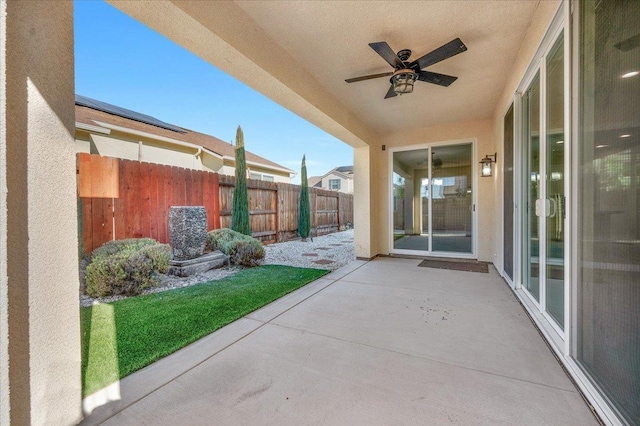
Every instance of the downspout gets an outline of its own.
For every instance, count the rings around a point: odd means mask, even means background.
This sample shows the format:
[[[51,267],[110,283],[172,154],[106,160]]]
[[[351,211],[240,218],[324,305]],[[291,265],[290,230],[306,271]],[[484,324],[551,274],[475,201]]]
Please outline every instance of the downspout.
[[[194,162],[193,166],[195,169],[195,165],[196,159],[200,159],[199,158],[202,153],[202,147],[199,147],[197,152],[194,155]],[[203,167],[199,167],[200,171],[202,168]]]

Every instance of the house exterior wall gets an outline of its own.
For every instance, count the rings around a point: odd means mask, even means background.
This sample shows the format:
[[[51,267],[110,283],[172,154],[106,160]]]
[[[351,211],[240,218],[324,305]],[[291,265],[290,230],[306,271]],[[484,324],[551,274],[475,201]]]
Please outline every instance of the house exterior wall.
[[[229,164],[230,163],[226,160],[225,160],[223,165],[219,172],[221,174],[233,176],[235,176],[235,168],[234,166]]]
[[[84,152],[112,157],[174,166],[199,170],[206,170],[200,157],[195,157],[198,148],[182,147],[148,138],[132,137],[122,133],[113,131],[108,135],[96,134],[76,130],[76,140],[77,152]],[[208,160],[207,165],[214,168],[216,164],[222,165],[222,160]]]
[[[467,142],[476,142],[474,162],[479,163],[484,154],[493,153],[493,129],[491,120],[483,120],[463,123],[450,123],[387,136],[382,138],[378,147],[373,149],[375,156],[375,162],[372,167],[376,170],[374,177],[374,184],[376,195],[379,201],[377,210],[380,217],[376,219],[375,227],[379,240],[375,251],[380,254],[388,254],[391,246],[389,227],[390,219],[389,206],[390,201],[389,174],[393,172],[389,168],[390,148],[405,147],[431,143],[452,141]],[[493,249],[493,226],[494,204],[493,178],[477,178],[477,186],[474,190],[477,194],[477,256],[479,260],[492,262],[495,257]],[[381,144],[386,144],[386,150],[382,151]],[[419,185],[415,185],[419,192]]]
[[[195,155],[194,150],[186,148],[184,150],[179,147],[164,147],[159,144],[146,143],[142,143],[140,147],[140,160],[151,163],[169,165],[197,170],[203,170],[203,167],[201,157]]]
[[[211,172],[215,172],[220,173],[220,171],[223,167],[223,160],[210,154],[203,152],[200,157],[201,162],[202,166],[202,170]]]
[[[1,199],[0,234],[6,237],[6,244],[0,252],[0,322],[5,328],[0,328],[0,369],[3,373],[0,377],[0,423],[17,425],[76,424],[81,418],[81,373],[77,221],[76,214],[76,191],[74,127],[74,87],[73,2],[61,2],[52,7],[48,2],[28,2],[0,0],[0,7],[4,12],[0,29],[3,38],[0,96],[3,116],[0,141],[1,157],[6,159],[6,168],[1,169],[6,198]]]
[[[209,171],[229,175],[235,175],[235,164],[229,160],[224,160],[202,150],[198,156],[198,147],[182,146],[159,140],[137,136],[133,137],[122,132],[113,131],[108,135],[96,134],[80,129],[75,131],[76,152],[81,152],[131,160],[167,165],[197,170]],[[249,166],[250,170],[273,176],[275,182],[290,183],[289,173],[258,166]]]
[[[374,160],[372,150],[368,145],[367,147],[354,148],[354,169],[355,173],[354,190],[354,245],[355,253],[358,258],[368,259],[374,257],[381,252],[378,249],[378,236],[375,231],[379,229],[375,226],[378,222],[375,217],[377,209],[373,208],[376,204],[376,193],[371,172]]]
[[[321,183],[323,189],[331,190],[330,184],[330,180],[335,179],[340,179],[340,189],[337,191],[344,193],[353,193],[353,179],[349,179],[337,174],[332,173],[327,175],[322,178]]]
[[[80,133],[76,130],[75,140],[76,142],[76,152],[81,153],[91,153],[91,141],[89,133]]]
[[[117,139],[106,135],[96,135],[92,134],[90,137],[91,141],[91,153],[106,156],[138,161],[140,156],[140,150],[138,141]]]
[[[288,173],[280,172],[271,169],[250,165],[248,165],[249,172],[253,172],[268,175],[274,177],[274,182],[285,183],[290,183],[290,178]],[[235,174],[235,168],[234,171]]]
[[[6,254],[7,240],[7,211],[6,202],[7,194],[6,173],[7,117],[6,85],[2,84],[0,88],[0,424],[9,424],[10,419],[9,380],[9,373],[8,298],[8,285],[7,266],[8,258]],[[6,70],[7,36],[7,21],[6,16],[7,4],[5,0],[0,0],[0,74],[0,78],[4,83],[6,75],[3,70]]]

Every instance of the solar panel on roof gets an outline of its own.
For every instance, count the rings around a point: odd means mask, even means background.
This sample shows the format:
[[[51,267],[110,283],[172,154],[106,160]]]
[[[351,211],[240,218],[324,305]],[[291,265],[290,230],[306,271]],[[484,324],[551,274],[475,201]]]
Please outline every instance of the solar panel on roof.
[[[335,169],[339,172],[347,173],[349,172],[353,172],[353,166],[342,166]]]
[[[75,103],[78,105],[83,106],[115,115],[137,121],[180,133],[187,133],[184,129],[162,121],[150,116],[110,104],[86,97],[79,95],[75,95]]]

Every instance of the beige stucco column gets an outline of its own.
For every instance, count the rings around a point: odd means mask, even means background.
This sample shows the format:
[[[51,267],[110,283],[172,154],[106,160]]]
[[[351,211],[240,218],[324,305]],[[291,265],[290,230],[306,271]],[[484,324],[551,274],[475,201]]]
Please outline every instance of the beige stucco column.
[[[372,202],[372,187],[371,164],[371,148],[367,145],[366,147],[354,148],[354,235],[355,253],[358,258],[363,258],[368,259],[378,254],[373,252],[374,248],[372,237]]]
[[[81,418],[80,342],[79,321],[74,129],[73,5],[71,1],[51,2],[0,0],[1,21],[0,32],[1,81],[0,92],[0,156],[4,161],[0,162],[0,291],[0,362],[1,374],[0,423],[13,425],[76,424]]]

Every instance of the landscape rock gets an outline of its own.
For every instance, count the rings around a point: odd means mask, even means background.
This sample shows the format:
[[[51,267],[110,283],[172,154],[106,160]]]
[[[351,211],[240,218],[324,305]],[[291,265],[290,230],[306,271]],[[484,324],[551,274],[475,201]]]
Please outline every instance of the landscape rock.
[[[197,258],[183,261],[173,260],[167,274],[182,277],[186,277],[225,265],[229,265],[229,257],[217,250],[213,252],[205,254]]]
[[[207,234],[207,218],[206,209],[202,206],[172,206],[169,212],[169,236],[174,260],[179,261],[183,261],[193,259],[203,255],[205,246]]]

